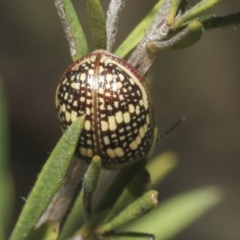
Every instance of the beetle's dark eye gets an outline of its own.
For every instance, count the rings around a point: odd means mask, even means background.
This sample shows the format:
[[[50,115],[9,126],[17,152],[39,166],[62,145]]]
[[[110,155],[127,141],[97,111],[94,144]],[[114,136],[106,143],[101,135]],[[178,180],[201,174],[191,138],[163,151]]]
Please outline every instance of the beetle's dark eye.
[[[80,59],[71,65],[63,75],[57,88],[56,97],[56,105],[61,126],[65,130],[77,117],[86,114],[84,130],[80,137],[78,147],[78,151],[80,158],[89,162],[94,155],[99,155],[105,168],[124,165],[141,159],[149,152],[153,139],[152,105],[147,86],[145,81],[132,66],[123,60],[103,50],[98,50]]]

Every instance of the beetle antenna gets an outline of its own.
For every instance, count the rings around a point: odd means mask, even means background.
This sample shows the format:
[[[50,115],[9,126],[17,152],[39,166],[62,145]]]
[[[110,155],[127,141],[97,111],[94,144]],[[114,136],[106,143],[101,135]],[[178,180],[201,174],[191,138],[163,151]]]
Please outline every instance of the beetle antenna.
[[[155,142],[162,139],[163,138],[173,130],[176,128],[186,120],[185,116],[182,117],[182,118],[171,127],[156,138]]]

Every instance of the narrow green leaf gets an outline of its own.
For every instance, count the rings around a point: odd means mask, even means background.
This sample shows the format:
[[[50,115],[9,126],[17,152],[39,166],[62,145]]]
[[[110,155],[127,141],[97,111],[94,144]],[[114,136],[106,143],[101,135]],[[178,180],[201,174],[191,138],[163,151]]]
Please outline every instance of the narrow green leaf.
[[[82,192],[81,192],[78,197],[72,209],[71,208],[71,212],[67,219],[66,223],[64,225],[60,235],[59,240],[64,240],[66,239],[74,233],[75,230],[79,228],[79,222],[82,222],[83,218],[83,201]],[[96,190],[95,195],[98,196],[102,193],[101,192],[105,185],[105,180],[107,180],[112,171],[110,171],[102,169],[100,175],[99,181],[98,182],[98,186],[99,186]]]
[[[159,183],[163,178],[167,176],[169,172],[170,172],[177,166],[178,160],[178,156],[173,152],[167,152],[165,153],[160,155],[153,159],[147,166],[147,168],[150,174],[152,183],[155,185]]]
[[[99,212],[105,213],[111,209],[121,194],[126,185],[132,180],[135,175],[145,169],[146,164],[146,160],[141,160],[129,166],[125,166],[124,168],[120,170],[118,174],[101,200],[97,206],[94,212],[99,215]]]
[[[43,168],[30,194],[19,218],[15,228],[11,236],[10,240],[24,240],[29,234],[31,232],[53,197],[60,187],[72,158],[84,123],[83,116],[81,118],[75,121],[65,132],[54,149],[46,163]]]
[[[59,223],[52,221],[48,222],[47,222],[42,225],[30,235],[27,239],[28,240],[57,240],[59,233]]]
[[[90,220],[89,224],[86,224],[81,228],[74,234],[74,237],[80,236],[84,236],[84,237],[88,236],[90,231],[100,224],[112,208],[119,197],[122,193],[127,184],[140,172],[144,170],[147,162],[145,159],[125,167],[124,168],[120,170],[116,177],[100,201],[97,206],[93,213],[93,217]]]
[[[88,168],[87,171],[84,176],[83,185],[83,192],[90,194],[94,192],[97,186],[98,181],[101,168],[102,163],[101,162],[101,158],[98,156],[94,156],[91,163]]]
[[[159,1],[153,8],[145,17],[135,28],[122,43],[115,52],[115,55],[119,56],[120,58],[124,58],[140,41],[144,35],[146,30],[148,29],[152,22],[155,16],[162,4],[163,4],[164,0],[159,0]]]
[[[108,215],[104,220],[105,223],[109,221],[118,214],[126,207],[138,198],[145,192],[150,189],[151,185],[150,176],[147,170],[143,170],[136,175],[125,188],[115,204],[112,208]]]
[[[73,61],[75,61],[85,55],[89,52],[88,44],[84,33],[82,27],[80,23],[77,15],[72,4],[71,0],[54,0],[60,19],[70,47],[70,51]]]
[[[201,37],[203,33],[203,27],[201,22],[197,20],[193,20],[183,29],[175,35],[169,39],[164,41],[155,42],[151,42],[147,43],[147,47],[149,51],[156,55],[165,50],[173,50],[182,49],[188,47],[189,47],[197,42]]]
[[[90,26],[91,31],[94,44],[97,49],[106,49],[107,36],[106,31],[106,22],[104,12],[102,8],[102,6],[99,0],[87,0],[88,12],[88,14]]]
[[[96,189],[99,177],[102,163],[101,162],[101,158],[98,156],[94,156],[91,163],[88,168],[84,176],[83,183],[82,193],[84,210],[85,220],[87,222],[88,222],[91,212],[92,199],[92,195]]]
[[[230,14],[226,16],[218,17],[217,17],[213,15],[209,15],[201,17],[198,19],[203,25],[205,30],[209,30],[220,29],[226,27],[232,26],[240,24],[240,12],[237,13],[231,14]]]
[[[172,25],[171,29],[174,30],[175,30],[180,27],[185,23],[190,20],[195,18],[201,13],[207,10],[215,5],[221,1],[222,0],[203,0],[197,4],[187,11]]]
[[[108,234],[105,238],[104,236],[104,240],[106,239],[107,240],[155,240],[154,235],[145,233],[137,233],[127,232],[125,233],[114,233],[111,235]]]
[[[205,213],[211,208],[221,201],[223,197],[222,191],[217,187],[212,186],[199,189],[188,192],[175,197],[162,203],[153,211],[145,216],[144,218],[138,220],[127,226],[124,230],[127,231],[136,231],[147,232],[154,234],[157,240],[163,240],[170,239],[188,226]]]
[[[6,100],[3,85],[0,78],[0,239],[6,239],[6,232],[10,218],[11,218],[13,207],[13,194],[14,192],[12,178],[9,168],[8,163],[8,117]]]
[[[201,22],[197,20],[193,20],[188,24],[186,28],[181,31],[187,33],[183,34],[182,35],[179,39],[178,38],[172,46],[172,49],[182,49],[188,47],[189,47],[199,41],[203,33],[203,26]],[[181,33],[182,32],[178,33],[181,34]]]
[[[175,18],[179,9],[180,4],[184,1],[180,0],[172,0],[169,12],[167,19],[167,23],[169,26],[173,24],[175,20]]]
[[[158,197],[158,193],[157,192],[152,190],[146,193],[141,197],[139,198],[127,207],[118,215],[109,222],[99,227],[96,231],[97,235],[99,235],[116,230],[122,226],[131,222],[134,220],[139,218],[150,211],[156,206],[158,202],[157,197]],[[140,227],[139,230],[140,228],[142,232],[142,230]]]

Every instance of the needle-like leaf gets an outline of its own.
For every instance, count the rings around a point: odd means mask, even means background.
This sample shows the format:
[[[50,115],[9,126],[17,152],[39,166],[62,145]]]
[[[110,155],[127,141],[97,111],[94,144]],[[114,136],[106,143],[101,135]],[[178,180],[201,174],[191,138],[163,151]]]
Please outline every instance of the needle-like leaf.
[[[106,49],[107,36],[106,31],[106,23],[105,16],[103,11],[102,6],[99,0],[87,0],[88,14],[90,26],[91,31],[94,44],[97,49]]]
[[[85,35],[83,31],[77,15],[72,4],[71,0],[55,0],[55,4],[58,11],[59,16],[65,33],[69,44],[71,56],[72,56],[73,61],[75,61],[88,53],[88,44]]]
[[[83,127],[84,119],[80,118],[73,123],[65,132],[54,149],[39,175],[34,187],[31,192],[24,207],[14,230],[11,235],[10,240],[24,240],[34,228],[42,214],[48,206],[53,197],[60,187],[63,181],[65,175],[67,171],[76,148],[77,143],[82,129]]]

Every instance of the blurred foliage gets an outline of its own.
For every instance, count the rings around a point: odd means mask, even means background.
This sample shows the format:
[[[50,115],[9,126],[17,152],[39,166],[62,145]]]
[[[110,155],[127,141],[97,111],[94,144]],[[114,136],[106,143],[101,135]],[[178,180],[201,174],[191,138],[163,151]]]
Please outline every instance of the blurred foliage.
[[[9,159],[8,154],[9,150],[8,125],[8,116],[6,96],[5,97],[4,87],[2,83],[2,79],[0,77],[0,239],[6,239],[6,235],[7,229],[11,216],[13,212],[13,197],[14,192],[12,179],[12,175],[10,171],[8,161]]]

